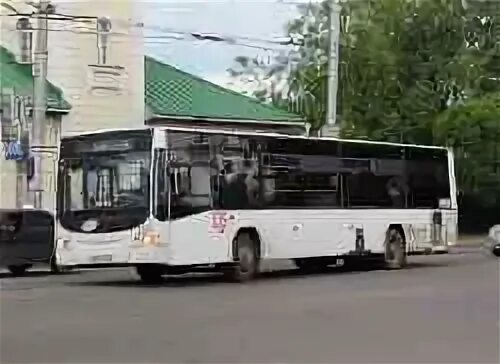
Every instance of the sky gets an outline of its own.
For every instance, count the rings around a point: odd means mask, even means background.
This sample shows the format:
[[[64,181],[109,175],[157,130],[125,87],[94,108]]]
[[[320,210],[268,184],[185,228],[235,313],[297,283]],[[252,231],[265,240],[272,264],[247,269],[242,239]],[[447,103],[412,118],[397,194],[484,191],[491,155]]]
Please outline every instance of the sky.
[[[170,35],[165,29],[186,32],[218,33],[225,36],[242,37],[268,40],[286,35],[286,23],[298,16],[296,2],[284,0],[200,0],[196,1],[192,0],[177,1],[167,0],[157,0],[153,2],[145,2],[142,15],[145,26],[145,53],[185,71],[207,79],[222,86],[227,87],[230,80],[227,69],[233,65],[235,57],[242,55],[255,57],[257,55],[268,58],[273,56],[276,52],[256,49],[246,46],[209,41],[156,39],[150,37]],[[286,46],[277,45],[249,40],[238,40],[248,45],[268,47],[275,49],[286,49]],[[243,85],[237,85],[232,87],[238,89]]]

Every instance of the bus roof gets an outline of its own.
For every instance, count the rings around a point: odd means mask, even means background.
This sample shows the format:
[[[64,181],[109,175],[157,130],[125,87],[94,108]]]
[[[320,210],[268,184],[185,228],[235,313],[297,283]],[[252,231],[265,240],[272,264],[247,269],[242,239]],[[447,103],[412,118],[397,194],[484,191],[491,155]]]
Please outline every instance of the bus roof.
[[[96,130],[91,131],[75,132],[68,133],[62,136],[61,139],[71,139],[76,138],[82,136],[86,136],[95,135],[112,132],[117,132],[136,131],[140,131],[144,130],[153,129],[150,127],[139,127],[135,128],[116,128]]]
[[[259,132],[240,131],[236,130],[210,129],[191,127],[169,126],[147,126],[139,128],[120,128],[106,129],[95,131],[76,133],[69,135],[65,135],[60,139],[72,139],[80,136],[95,135],[110,132],[121,132],[147,130],[170,130],[184,132],[202,132],[208,134],[239,135],[254,136],[259,136],[294,139],[307,140],[338,141],[354,143],[408,147],[447,150],[448,148],[440,146],[424,145],[411,144],[376,141],[357,139],[347,139],[331,137],[316,137],[301,135],[291,135],[279,133]]]

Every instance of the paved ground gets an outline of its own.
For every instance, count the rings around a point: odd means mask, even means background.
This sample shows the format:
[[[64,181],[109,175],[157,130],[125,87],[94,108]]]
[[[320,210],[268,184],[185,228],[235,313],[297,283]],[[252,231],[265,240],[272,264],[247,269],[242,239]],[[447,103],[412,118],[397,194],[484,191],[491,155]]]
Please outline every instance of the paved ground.
[[[83,272],[61,276],[49,276],[39,273],[23,278],[7,278],[0,279],[1,363],[102,363],[106,362],[125,363],[234,363],[238,362],[255,363],[392,363],[494,363],[499,361],[499,260],[482,255],[473,249],[466,249],[464,253],[427,257],[414,257],[410,268],[404,271],[336,272],[314,275],[301,275],[292,271],[267,274],[255,283],[244,285],[225,283],[218,278],[197,277],[168,279],[162,286],[143,286],[131,281],[130,273],[125,270]]]

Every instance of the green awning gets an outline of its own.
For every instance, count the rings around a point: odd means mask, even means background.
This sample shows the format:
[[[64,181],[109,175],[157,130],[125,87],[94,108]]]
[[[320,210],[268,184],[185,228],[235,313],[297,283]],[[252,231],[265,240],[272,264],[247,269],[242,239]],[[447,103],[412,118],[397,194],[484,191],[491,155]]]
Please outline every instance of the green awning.
[[[33,95],[33,85],[32,66],[28,64],[21,64],[17,63],[13,54],[3,47],[0,47],[0,94],[2,90],[13,89],[18,95]],[[47,82],[47,86],[48,98],[47,103],[48,111],[65,113],[71,110],[71,106],[64,98],[63,93],[60,89],[49,82]]]

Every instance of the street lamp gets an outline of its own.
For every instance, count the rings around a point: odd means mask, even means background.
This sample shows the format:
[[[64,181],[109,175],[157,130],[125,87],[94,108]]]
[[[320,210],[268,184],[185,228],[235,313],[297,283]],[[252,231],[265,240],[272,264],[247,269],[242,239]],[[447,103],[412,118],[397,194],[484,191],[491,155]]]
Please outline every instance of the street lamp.
[[[333,134],[333,136],[338,136],[339,132],[339,128],[337,124],[337,105],[338,83],[339,46],[340,30],[341,18],[340,20],[341,8],[338,0],[330,0],[329,29],[329,49],[328,72],[327,104],[326,121],[321,133],[323,137],[329,134]]]
[[[105,65],[107,62],[107,57],[108,41],[109,35],[111,31],[112,25],[111,20],[107,17],[101,17],[97,19],[97,36],[98,58],[98,65]]]

